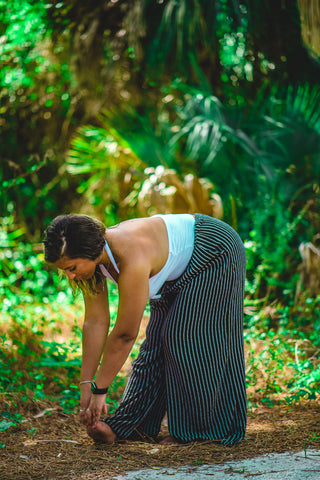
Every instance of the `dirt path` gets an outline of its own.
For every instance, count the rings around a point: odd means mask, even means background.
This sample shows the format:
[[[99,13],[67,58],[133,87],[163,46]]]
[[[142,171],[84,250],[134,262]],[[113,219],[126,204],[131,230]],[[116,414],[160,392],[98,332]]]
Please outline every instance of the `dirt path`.
[[[244,459],[267,453],[304,450],[309,447],[320,448],[320,404],[310,403],[305,406],[290,407],[286,406],[267,408],[261,406],[254,412],[249,412],[247,434],[241,443],[233,447],[224,447],[211,442],[194,443],[181,446],[164,446],[149,442],[124,442],[113,445],[95,444],[86,435],[84,428],[80,426],[76,415],[65,415],[57,408],[48,412],[37,418],[31,416],[24,422],[1,433],[1,443],[6,445],[0,452],[0,480],[26,480],[30,479],[39,480],[92,480],[109,479],[127,471],[145,468],[179,467],[183,465],[195,466]],[[162,434],[167,434],[164,427]]]
[[[319,480],[320,476],[320,450],[312,449],[309,449],[298,452],[273,453],[245,459],[229,461],[222,464],[214,464],[198,466],[184,466],[176,468],[148,469],[135,470],[112,478],[115,480],[208,480],[213,477],[217,480],[243,480],[258,477],[259,480]]]

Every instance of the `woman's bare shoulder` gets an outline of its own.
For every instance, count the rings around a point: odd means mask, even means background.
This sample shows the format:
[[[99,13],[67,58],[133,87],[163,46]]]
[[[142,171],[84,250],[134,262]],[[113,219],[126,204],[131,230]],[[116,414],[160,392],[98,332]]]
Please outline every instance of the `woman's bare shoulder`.
[[[107,228],[106,236],[112,250],[118,258],[120,263],[127,265],[133,263],[145,263],[149,265],[151,270],[158,269],[158,265],[161,266],[166,260],[168,253],[168,241],[166,227],[160,217],[146,217],[142,218],[134,219],[122,222],[115,227]]]
[[[151,240],[166,232],[166,228],[164,223],[160,217],[144,217],[124,221],[114,226],[108,228],[106,232],[108,237],[110,237],[112,241],[117,241],[118,245],[123,245],[127,243],[133,243],[139,245],[141,242]]]

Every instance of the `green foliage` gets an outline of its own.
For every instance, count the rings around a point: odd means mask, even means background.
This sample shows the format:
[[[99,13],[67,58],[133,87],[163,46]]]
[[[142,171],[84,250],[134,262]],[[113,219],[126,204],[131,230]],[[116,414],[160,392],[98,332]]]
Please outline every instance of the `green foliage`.
[[[166,115],[159,115],[159,123],[155,126],[151,119],[131,108],[124,113],[115,111],[104,111],[99,118],[100,128],[88,125],[80,128],[73,140],[67,158],[68,172],[81,179],[78,188],[78,192],[85,195],[88,201],[105,221],[112,224],[119,218],[133,217],[135,213],[134,207],[142,183],[145,179],[144,170],[147,166],[155,167],[161,164],[167,167],[181,169],[181,165],[177,159],[177,149],[175,144],[169,143],[172,137],[171,126]]]
[[[248,349],[248,385],[252,392],[251,403],[258,399],[269,405],[279,401],[291,402],[314,399],[319,389],[320,297],[306,291],[297,299],[300,242],[312,242],[320,230],[320,88],[309,86],[318,76],[319,64],[307,58],[301,40],[297,3],[218,0],[214,2],[195,1],[141,2],[138,10],[128,2],[55,2],[51,4],[41,0],[0,0],[0,52],[2,63],[0,75],[1,147],[0,295],[1,303],[0,393],[6,393],[12,410],[2,412],[0,431],[12,427],[22,419],[13,413],[17,397],[23,402],[57,399],[65,411],[72,411],[78,404],[81,335],[76,321],[82,313],[82,306],[72,296],[66,281],[45,268],[39,242],[39,232],[57,213],[83,208],[111,223],[134,215],[134,206],[144,167],[161,165],[210,179],[223,200],[226,221],[234,226],[246,241],[248,268],[246,291],[246,341]],[[119,377],[112,388],[109,401],[116,407],[125,380]],[[114,322],[117,300],[112,290],[111,309]],[[64,154],[73,138],[67,162]],[[304,77],[309,81],[297,85],[296,81]],[[137,344],[131,353],[134,359],[138,350]]]
[[[0,169],[0,179],[2,186],[0,201],[0,215],[5,217],[7,204],[14,203],[15,215],[21,223],[26,225],[26,233],[30,236],[35,233],[39,235],[39,224],[36,219],[43,223],[46,216],[50,216],[63,205],[68,196],[67,191],[71,186],[67,175],[63,174],[63,168],[57,172],[61,166],[63,145],[71,124],[74,108],[71,104],[72,98],[72,80],[71,70],[67,60],[64,56],[64,45],[55,45],[52,41],[52,30],[47,11],[52,5],[44,1],[10,0],[0,2],[0,21],[2,34],[0,44],[0,53],[2,64],[0,75],[1,127],[0,155],[2,159]],[[59,2],[53,7],[59,9]]]
[[[78,385],[81,365],[81,332],[78,323],[83,314],[83,307],[79,301],[73,297],[66,278],[61,278],[56,272],[45,269],[42,252],[35,253],[39,246],[26,243],[23,230],[15,227],[13,215],[1,219],[0,238],[1,242],[0,305],[0,394],[6,398],[6,406],[0,417],[0,432],[13,427],[23,419],[19,413],[13,413],[14,405],[33,402],[57,402],[65,412],[73,412],[79,405],[79,389]],[[120,375],[111,386],[109,396],[110,412],[112,413],[119,403],[119,392],[124,389],[125,379]],[[110,309],[113,323],[115,318],[117,298],[113,289],[110,294],[112,305]]]
[[[142,66],[152,79],[163,79],[163,72],[169,73],[171,78],[182,77],[187,83],[199,86],[204,93],[213,86],[215,94],[234,105],[256,97],[257,92],[263,85],[268,86],[275,83],[285,85],[308,81],[315,85],[319,74],[319,64],[311,58],[302,41],[299,2],[289,0],[273,3],[267,2],[220,0],[210,2],[195,0],[184,0],[177,3],[173,0],[152,6],[146,1],[141,4],[139,20],[143,26],[131,39],[136,51],[143,49],[145,56]],[[310,26],[305,29],[305,37],[310,38]],[[312,33],[316,37],[316,27]],[[315,26],[318,19],[315,14]]]
[[[18,218],[26,224],[29,232],[39,234],[33,212],[44,222],[58,211],[69,209],[74,199],[75,183],[64,168],[64,152],[76,127],[91,119],[96,123],[102,109],[107,112],[103,121],[108,131],[118,144],[128,143],[135,159],[135,165],[141,161],[149,165],[166,164],[178,170],[194,169],[199,176],[208,176],[197,170],[213,170],[210,160],[219,150],[214,167],[221,172],[233,171],[238,159],[241,166],[231,177],[238,178],[237,195],[243,187],[242,179],[249,171],[254,179],[251,157],[247,163],[242,151],[255,138],[242,125],[238,133],[228,117],[220,124],[213,111],[201,112],[197,117],[198,125],[189,123],[188,146],[197,138],[197,128],[201,129],[202,145],[199,149],[200,157],[214,144],[206,159],[193,162],[185,155],[183,146],[168,143],[172,137],[172,115],[159,86],[166,87],[181,76],[191,85],[196,85],[203,97],[219,98],[228,106],[244,106],[244,116],[248,114],[247,99],[254,103],[263,81],[268,91],[273,76],[280,77],[286,67],[285,53],[279,51],[278,43],[285,50],[287,35],[295,35],[295,47],[301,42],[297,4],[282,6],[223,0],[208,2],[189,0],[158,3],[142,1],[139,10],[127,2],[109,2],[107,6],[96,1],[88,5],[78,0],[49,3],[41,0],[0,2],[0,21],[3,31],[0,53],[4,63],[0,76],[2,154],[4,160],[0,169],[0,178],[5,187],[2,197],[2,211],[11,200],[15,203]],[[272,45],[276,52],[276,59],[268,60],[269,42],[252,19],[257,18],[263,23],[270,16],[276,37]],[[82,168],[82,180],[78,195],[101,180],[101,175],[90,181]],[[204,130],[213,123],[215,133],[205,147]],[[108,215],[119,216],[117,201],[113,200]],[[225,126],[230,128],[226,148],[220,148],[226,137]],[[90,199],[94,207],[100,200],[94,193]],[[171,75],[159,75],[161,64]],[[184,109],[186,102],[183,98],[182,114],[186,114],[192,102]],[[125,117],[114,112],[130,110]],[[114,168],[109,184],[114,186]],[[255,117],[254,126],[264,123]],[[121,158],[112,163],[121,167]],[[235,195],[231,193],[230,204],[234,202]],[[191,148],[193,158],[198,150]],[[150,80],[157,77],[157,86]],[[260,44],[255,48],[254,39]]]
[[[301,401],[318,399],[319,393],[319,360],[313,355],[314,351],[304,330],[281,327],[277,330],[263,331],[254,318],[249,323],[250,328],[245,330],[245,338],[247,357],[246,376],[249,406],[252,407],[260,401],[270,406],[279,403],[297,403]],[[263,312],[259,317],[260,323]]]
[[[234,106],[222,103],[217,97],[175,82],[171,89],[165,88],[162,104],[155,108],[153,117],[149,119],[145,111],[145,118],[136,110],[108,111],[101,117],[101,128],[89,126],[83,127],[73,141],[68,162],[70,172],[77,175],[92,174],[80,186],[81,192],[87,192],[89,202],[95,205],[102,203],[120,204],[129,192],[121,192],[120,181],[116,186],[114,181],[126,169],[135,175],[135,181],[139,183],[139,174],[145,166],[156,166],[160,164],[183,173],[195,172],[199,177],[208,178],[223,199],[226,220],[238,229],[243,236],[247,237],[250,230],[256,230],[253,219],[259,219],[268,206],[271,210],[269,224],[274,216],[287,218],[287,209],[291,212],[289,223],[294,221],[295,216],[301,217],[301,224],[309,225],[305,235],[308,239],[317,227],[315,220],[306,209],[306,205],[311,202],[315,211],[319,201],[319,170],[320,138],[319,123],[320,99],[318,86],[312,89],[307,85],[289,89],[284,93],[276,88],[266,97],[262,94],[252,106],[245,104]],[[131,182],[131,191],[136,189]]]
[[[289,300],[294,298],[297,277],[291,273],[295,272],[300,261],[298,249],[298,239],[296,235],[296,226],[297,220],[290,222],[291,218],[290,213],[279,208],[274,208],[270,201],[267,215],[258,209],[254,218],[255,230],[250,231],[250,240],[246,241],[247,253],[247,292],[257,298],[262,298],[266,304],[275,300],[275,299],[283,297]]]
[[[44,266],[43,261],[44,261],[41,244],[31,244],[25,242],[25,230],[16,227],[13,214],[0,218],[0,239],[1,243],[0,250],[1,269],[0,286],[0,295],[5,297],[2,307],[5,312],[14,307],[21,299],[16,293],[22,291],[24,296],[23,301],[27,303],[32,303],[35,296],[41,296],[44,303],[49,303],[51,295],[55,294],[58,286],[57,277],[53,282]],[[67,286],[65,281],[63,286]]]
[[[186,73],[194,68],[197,61],[198,49],[199,45],[194,40],[195,36],[212,54],[216,39],[215,31],[217,14],[217,10],[219,2],[201,2],[190,0],[185,0],[178,3],[172,0],[163,5],[158,7],[159,12],[156,18],[159,23],[155,27],[154,22],[149,22],[149,43],[147,53],[149,66],[153,67],[156,74],[155,64],[162,66],[173,63],[176,70]],[[200,73],[200,69],[197,69],[197,73]]]
[[[119,216],[121,217],[120,206],[121,201],[129,194],[133,183],[131,179],[131,173],[137,177],[136,172],[143,169],[141,160],[136,157],[129,147],[125,140],[119,142],[115,129],[110,130],[89,126],[81,128],[72,143],[67,160],[68,164],[67,168],[69,173],[76,175],[80,178],[79,184],[77,189],[79,193],[85,197],[97,216],[97,212],[101,219],[107,218],[106,222],[112,224],[117,223]],[[125,178],[129,176],[130,180],[129,185],[125,185]]]
[[[28,70],[32,66],[39,71],[45,59],[40,53],[35,50],[36,45],[43,40],[46,35],[46,31],[45,14],[46,10],[43,2],[36,2],[32,4],[25,0],[19,1],[11,0],[7,2],[3,0],[0,3],[0,21],[2,26],[6,26],[5,33],[5,37],[2,37],[1,48],[1,56],[6,65],[1,70],[0,78],[1,86],[7,87],[9,95],[14,95],[17,90],[21,87],[29,87],[34,84],[34,80],[28,74]],[[18,64],[18,68],[13,69],[13,63]]]
[[[1,303],[1,325],[0,372],[0,390],[10,396],[18,394],[27,400],[31,396],[35,401],[46,397],[44,389],[52,389],[52,371],[59,371],[71,381],[79,370],[80,363],[79,356],[79,341],[63,346],[53,339],[49,343],[44,339],[45,333],[53,338],[61,335],[61,326],[64,320],[56,303],[50,309],[50,304],[53,300],[65,304],[65,309],[70,308],[73,302],[69,288],[70,300],[64,291],[68,288],[66,280],[59,279],[58,275],[49,276],[48,271],[44,269],[43,254],[33,252],[34,245],[24,243],[24,231],[15,227],[13,216],[1,218],[1,247],[0,251],[1,261],[0,289]],[[55,386],[53,393],[57,395],[60,389],[65,388],[63,378]],[[61,405],[67,406],[66,392],[62,391],[61,396]],[[73,359],[76,353],[79,360]]]
[[[32,107],[32,114],[29,120],[29,127],[39,127],[40,117],[45,126],[47,120],[52,117],[51,109],[58,100],[60,112],[68,106],[70,99],[68,94],[63,92],[63,85],[69,78],[68,66],[55,63],[53,55],[49,56],[50,40],[51,32],[46,15],[48,5],[43,1],[31,2],[24,0],[20,1],[10,0],[9,2],[1,1],[0,8],[0,20],[3,30],[0,47],[0,53],[3,63],[0,76],[0,92],[2,103],[2,130],[7,134],[5,155],[7,159],[17,152],[18,143],[17,134],[13,129],[17,126],[17,122],[27,120],[26,112]],[[34,144],[30,137],[25,153],[32,151]],[[4,165],[7,178],[9,171],[9,165]],[[14,169],[19,171],[22,165],[16,164]],[[61,79],[57,81],[57,77],[61,75]]]

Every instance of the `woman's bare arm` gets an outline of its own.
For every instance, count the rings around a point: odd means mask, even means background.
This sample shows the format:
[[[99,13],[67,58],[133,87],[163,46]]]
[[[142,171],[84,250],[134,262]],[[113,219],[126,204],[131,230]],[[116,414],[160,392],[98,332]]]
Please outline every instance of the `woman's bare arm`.
[[[117,318],[114,328],[109,335],[105,344],[102,361],[97,375],[96,382],[99,387],[103,388],[109,386],[125,362],[129,354],[138,334],[141,321],[148,299],[149,287],[149,270],[143,262],[122,267],[119,279],[119,302]]]
[[[107,286],[105,286],[104,291],[93,297],[85,297],[85,317],[83,326],[82,349],[82,358],[81,381],[92,380],[97,370],[99,363],[105,344],[108,333],[110,321]]]
[[[85,318],[83,326],[82,339],[82,356],[81,381],[89,382],[94,379],[102,354],[108,333],[110,321],[107,286],[98,296],[91,297],[85,296]],[[89,406],[91,398],[91,383],[85,383],[80,385],[81,392],[80,405],[80,415],[82,423],[87,424],[88,421],[86,412]]]
[[[149,280],[149,271],[145,264],[141,262],[122,267],[119,277],[119,304],[116,324],[106,340],[101,363],[96,378],[96,383],[99,388],[104,388],[109,386],[125,362],[131,350],[139,331],[140,324],[144,310],[148,300]],[[99,420],[101,411],[105,405],[105,395],[92,395],[90,403],[88,416],[86,417],[87,425],[94,426]]]

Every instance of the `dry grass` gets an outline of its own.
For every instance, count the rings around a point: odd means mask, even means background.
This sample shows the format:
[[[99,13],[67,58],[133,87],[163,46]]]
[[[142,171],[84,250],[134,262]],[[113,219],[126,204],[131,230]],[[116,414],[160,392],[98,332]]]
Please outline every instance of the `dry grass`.
[[[196,466],[203,463],[208,464],[224,462],[230,460],[242,459],[266,453],[294,450],[302,450],[306,447],[312,446],[320,448],[320,405],[314,402],[293,407],[278,406],[271,408],[259,407],[253,412],[249,413],[247,435],[241,443],[232,447],[225,447],[212,442],[197,442],[185,445],[160,445],[153,441],[143,442],[124,442],[111,445],[94,443],[86,434],[85,428],[80,425],[76,414],[65,415],[58,405],[42,405],[43,411],[41,416],[29,415],[26,421],[4,432],[1,441],[7,445],[0,452],[0,478],[4,480],[22,479],[49,480],[61,480],[65,479],[90,480],[109,479],[126,471],[147,468],[177,467],[184,465]],[[167,433],[164,425],[159,439]],[[55,409],[45,413],[45,407]]]

